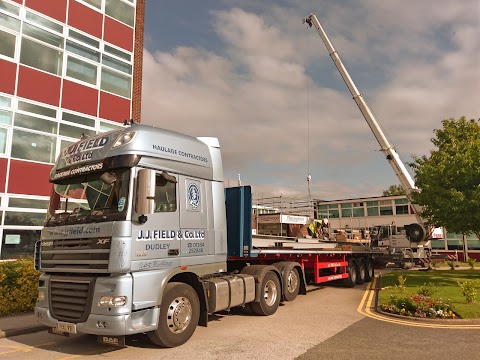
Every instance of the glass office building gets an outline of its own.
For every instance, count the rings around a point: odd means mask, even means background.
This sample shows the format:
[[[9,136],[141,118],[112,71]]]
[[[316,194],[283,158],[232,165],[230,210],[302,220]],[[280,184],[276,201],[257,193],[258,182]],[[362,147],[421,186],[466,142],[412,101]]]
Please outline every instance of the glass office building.
[[[48,181],[50,172],[56,158],[63,147],[79,139],[82,134],[89,136],[121,127],[124,119],[140,120],[144,14],[145,8],[144,0],[0,0],[0,246],[0,258],[4,259],[33,254],[34,241],[38,240],[47,209],[51,186]]]

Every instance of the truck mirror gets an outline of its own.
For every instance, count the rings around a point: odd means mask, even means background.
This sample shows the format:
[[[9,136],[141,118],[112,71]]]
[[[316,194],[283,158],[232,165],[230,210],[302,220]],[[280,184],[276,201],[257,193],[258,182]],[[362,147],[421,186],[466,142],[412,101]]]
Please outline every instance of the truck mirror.
[[[150,214],[154,213],[155,185],[155,171],[150,169],[142,169],[138,171],[137,178],[137,185],[135,209],[136,213],[141,215]]]
[[[109,185],[113,184],[117,179],[115,174],[112,172],[104,172],[100,177],[101,180],[105,183]]]

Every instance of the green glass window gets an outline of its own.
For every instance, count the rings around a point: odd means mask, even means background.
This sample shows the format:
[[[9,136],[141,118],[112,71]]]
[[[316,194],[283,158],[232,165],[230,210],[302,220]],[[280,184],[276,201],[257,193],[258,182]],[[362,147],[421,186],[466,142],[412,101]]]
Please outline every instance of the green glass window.
[[[91,5],[99,9],[101,9],[102,1],[103,0],[82,0],[82,1]]]
[[[48,28],[57,32],[63,34],[63,26],[45,18],[41,16],[35,14],[27,10],[26,13],[26,19],[31,21]]]
[[[100,131],[104,132],[113,130],[117,130],[123,128],[123,126],[121,125],[116,125],[108,123],[101,121],[100,124]]]
[[[117,0],[105,0],[105,14],[123,23],[133,27],[135,18],[135,8],[121,1]]]
[[[367,201],[367,207],[372,206],[377,206],[379,205],[378,202],[379,201]]]
[[[11,111],[3,110],[0,109],[0,124],[11,125],[12,121],[12,117],[13,115]]]
[[[63,112],[62,115],[62,119],[66,121],[92,127],[95,127],[95,121],[94,119],[90,119],[83,116],[78,115],[65,112]]]
[[[480,240],[468,240],[467,242],[467,246],[469,250],[480,250]]]
[[[365,208],[354,208],[353,211],[353,216],[356,217],[363,217],[365,216],[364,209]]]
[[[6,146],[7,136],[8,132],[7,129],[1,128],[0,129],[0,153],[5,154],[6,150]]]
[[[20,20],[7,15],[2,13],[0,13],[0,25],[15,31],[18,32],[20,31]]]
[[[445,250],[445,242],[442,238],[442,240],[431,240],[431,243],[432,249],[441,250]]]
[[[97,80],[97,66],[75,58],[69,56],[67,62],[67,68],[66,75],[73,78],[89,83],[96,86]]]
[[[78,44],[70,40],[67,40],[66,45],[66,50],[83,57],[87,59],[92,60],[98,62],[100,61],[100,54],[99,52],[89,48],[80,44]]]
[[[103,55],[102,62],[103,65],[111,67],[115,69],[123,72],[127,74],[132,74],[132,66],[122,61],[113,58],[106,55]]]
[[[15,35],[5,32],[0,30],[0,54],[11,58],[14,58],[15,55],[16,37]]]
[[[62,67],[62,62],[63,52],[59,50],[46,46],[26,38],[23,37],[21,47],[20,62],[25,65],[33,67],[56,75],[61,75]]]
[[[409,210],[408,205],[397,205],[396,208],[396,214],[398,215],[405,214],[409,214]]]
[[[101,85],[101,89],[124,97],[131,98],[131,77],[122,75],[119,73],[102,68]]]
[[[45,213],[21,212],[9,211],[5,211],[5,220],[4,225],[12,225],[33,226],[42,226],[46,217]]]
[[[31,199],[10,197],[8,204],[9,207],[22,208],[30,208],[43,209],[47,209],[48,207],[49,201],[47,200]]]
[[[121,50],[115,48],[106,44],[104,46],[104,51],[112,55],[116,56],[129,62],[131,62],[131,55]]]
[[[401,199],[395,199],[395,204],[408,204],[408,200],[405,198]]]
[[[73,39],[77,40],[86,44],[92,46],[96,48],[99,48],[100,44],[101,43],[97,40],[70,29],[69,32],[69,37]]]
[[[342,217],[351,217],[352,215],[352,209],[343,209],[342,207]]]
[[[18,16],[19,14],[19,7],[12,4],[7,3],[2,0],[0,0],[0,9],[10,13]]]
[[[349,208],[353,207],[352,206],[352,203],[342,203],[341,206],[342,209]]]
[[[54,118],[56,118],[56,111],[55,109],[51,109],[43,106],[37,105],[22,101],[18,101],[18,110],[49,117]]]
[[[87,136],[92,136],[97,134],[94,130],[91,130],[74,126],[72,126],[64,124],[60,124],[59,135],[60,135],[73,138],[80,138],[83,133]]]
[[[390,206],[384,206],[380,207],[380,215],[393,215],[393,208]]]
[[[16,113],[14,123],[15,126],[22,127],[28,129],[36,130],[48,133],[57,134],[57,129],[58,123],[55,121],[51,121],[39,118],[33,116],[25,115],[20,113]]]
[[[377,207],[370,207],[368,208],[367,209],[367,215],[370,216],[379,216],[379,208]]]
[[[37,133],[33,133],[17,130],[13,130],[11,157],[16,158],[49,163],[54,163],[55,159],[55,155],[56,141],[54,136],[44,136]]]
[[[463,244],[462,240],[447,240],[447,249],[450,250],[462,250],[463,252]]]
[[[64,45],[64,41],[63,37],[54,34],[48,31],[42,29],[36,26],[24,22],[23,30],[23,34],[30,36],[36,39],[57,47],[62,48]]]

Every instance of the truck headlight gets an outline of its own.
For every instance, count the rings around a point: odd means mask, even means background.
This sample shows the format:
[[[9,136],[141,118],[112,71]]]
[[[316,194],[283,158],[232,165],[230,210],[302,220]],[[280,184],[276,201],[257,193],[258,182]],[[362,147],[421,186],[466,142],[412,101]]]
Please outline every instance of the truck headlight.
[[[45,299],[45,291],[40,289],[38,292],[38,295],[37,300],[40,301],[44,301]]]
[[[115,148],[119,146],[127,144],[132,141],[136,133],[135,131],[131,131],[133,132],[129,132],[121,134],[117,139],[113,146],[113,148]]]
[[[99,301],[98,304],[100,306],[111,307],[124,306],[126,303],[127,297],[125,296],[102,296]]]

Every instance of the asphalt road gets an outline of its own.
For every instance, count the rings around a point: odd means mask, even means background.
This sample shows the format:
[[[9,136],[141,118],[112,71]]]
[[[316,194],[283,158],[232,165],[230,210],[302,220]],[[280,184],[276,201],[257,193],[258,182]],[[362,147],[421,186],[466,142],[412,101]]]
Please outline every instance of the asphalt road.
[[[0,340],[0,359],[70,360],[79,358],[98,359],[140,359],[144,360],[164,358],[175,359],[241,360],[308,359],[421,359],[477,359],[480,353],[480,326],[472,329],[426,328],[416,325],[401,324],[388,318],[381,320],[370,317],[363,309],[363,305],[368,302],[367,285],[348,289],[334,286],[322,287],[311,287],[307,296],[300,296],[293,302],[282,305],[274,316],[264,317],[246,315],[238,311],[212,316],[207,328],[198,327],[192,338],[185,345],[171,349],[160,349],[151,344],[146,335],[138,335],[127,338],[127,347],[120,349],[97,344],[95,337],[81,334],[66,338],[42,332]]]

